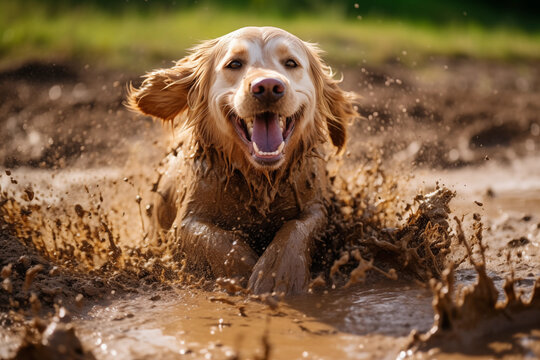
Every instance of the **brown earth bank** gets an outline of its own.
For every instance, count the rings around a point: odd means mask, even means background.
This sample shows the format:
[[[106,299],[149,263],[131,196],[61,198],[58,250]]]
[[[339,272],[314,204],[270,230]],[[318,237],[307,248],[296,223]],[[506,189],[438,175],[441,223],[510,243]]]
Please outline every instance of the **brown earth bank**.
[[[126,83],[140,83],[138,75],[66,61],[51,63],[31,61],[0,72],[0,133],[3,139],[0,148],[0,265],[2,269],[0,358],[149,358],[343,358],[450,357],[517,357],[540,356],[538,299],[530,294],[540,273],[540,118],[540,69],[537,63],[503,64],[460,59],[434,59],[431,63],[408,68],[398,63],[342,69],[345,88],[360,93],[359,112],[365,117],[352,124],[348,150],[342,162],[328,164],[335,175],[332,221],[325,236],[328,251],[315,262],[316,271],[309,294],[288,299],[252,296],[225,280],[216,283],[184,273],[172,243],[156,250],[144,242],[146,201],[156,165],[167,150],[169,131],[151,120],[129,113],[123,106]],[[479,285],[453,297],[445,290],[472,285],[479,279]],[[485,330],[497,325],[498,334]]]
[[[353,124],[349,152],[354,159],[366,154],[363,144],[372,143],[384,150],[384,157],[419,166],[446,168],[480,164],[487,158],[510,163],[514,158],[538,153],[540,138],[539,99],[540,95],[540,69],[537,62],[523,63],[513,65],[457,59],[435,59],[430,64],[410,68],[398,63],[374,67],[343,68],[344,87],[360,94],[359,111],[365,118]],[[0,71],[0,130],[4,137],[0,153],[0,163],[7,168],[26,166],[46,168],[78,164],[85,167],[123,164],[133,143],[151,144],[160,129],[149,119],[131,115],[123,105],[126,86],[130,81],[137,85],[141,80],[139,75],[108,69],[95,69],[91,66],[63,61],[56,63],[45,63],[30,61],[17,67]],[[151,145],[146,150],[157,152]]]

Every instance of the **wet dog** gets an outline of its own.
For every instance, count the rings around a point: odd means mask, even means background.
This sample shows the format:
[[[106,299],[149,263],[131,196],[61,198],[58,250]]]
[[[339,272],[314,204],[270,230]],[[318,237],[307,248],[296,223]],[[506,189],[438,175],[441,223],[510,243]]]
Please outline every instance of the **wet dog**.
[[[247,27],[199,45],[172,67],[149,72],[139,88],[130,88],[127,105],[133,110],[167,121],[174,121],[179,129],[179,145],[162,163],[159,180],[155,186],[151,236],[157,240],[175,240],[190,266],[206,270],[215,277],[233,277],[243,281],[254,293],[277,292],[294,293],[305,291],[310,279],[310,266],[316,238],[326,226],[329,191],[324,158],[328,141],[341,151],[346,143],[346,123],[356,115],[352,103],[354,96],[340,89],[329,67],[321,60],[318,48],[278,28],[266,27]]]

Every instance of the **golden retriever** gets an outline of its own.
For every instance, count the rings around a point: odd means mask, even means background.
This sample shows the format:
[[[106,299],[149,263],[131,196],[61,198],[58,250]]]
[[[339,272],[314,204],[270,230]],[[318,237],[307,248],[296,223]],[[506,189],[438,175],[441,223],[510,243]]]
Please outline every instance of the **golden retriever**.
[[[178,61],[173,67],[149,72],[139,88],[130,88],[127,105],[133,110],[167,121],[175,121],[180,133],[179,144],[163,162],[158,182],[154,186],[154,195],[151,236],[157,239],[174,239],[191,266],[208,270],[214,277],[237,278],[254,293],[281,292],[289,294],[305,291],[310,279],[310,265],[317,235],[322,233],[327,222],[329,187],[325,166],[325,144],[329,139],[339,152],[345,146],[347,122],[356,115],[352,102],[354,95],[340,90],[330,68],[321,61],[319,48],[281,29],[270,27],[246,27],[194,47],[188,56]]]

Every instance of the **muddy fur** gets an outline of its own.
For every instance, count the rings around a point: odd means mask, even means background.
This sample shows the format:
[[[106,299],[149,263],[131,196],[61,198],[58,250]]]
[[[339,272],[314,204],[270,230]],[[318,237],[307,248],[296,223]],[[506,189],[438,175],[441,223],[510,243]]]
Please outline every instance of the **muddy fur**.
[[[162,164],[163,169],[156,184],[149,238],[152,242],[177,244],[189,268],[197,268],[215,277],[237,278],[255,293],[281,292],[291,294],[305,291],[309,282],[312,253],[317,249],[315,239],[328,222],[329,190],[327,176],[324,168],[325,144],[330,142],[340,151],[344,148],[347,136],[346,124],[357,115],[352,102],[354,97],[340,88],[330,68],[324,64],[315,45],[307,43],[280,29],[269,27],[246,27],[200,45],[173,67],[148,73],[140,88],[131,87],[128,96],[129,109],[169,122],[178,119],[180,143]],[[253,84],[273,83],[266,88]],[[259,95],[253,89],[264,91],[265,96]]]

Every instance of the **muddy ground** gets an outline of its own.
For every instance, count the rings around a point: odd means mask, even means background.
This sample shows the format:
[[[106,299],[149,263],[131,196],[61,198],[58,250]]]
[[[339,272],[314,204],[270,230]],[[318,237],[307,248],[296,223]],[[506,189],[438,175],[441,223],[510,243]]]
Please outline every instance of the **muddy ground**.
[[[540,309],[530,296],[540,273],[540,70],[538,63],[501,64],[462,59],[435,59],[421,66],[405,67],[399,63],[343,69],[345,88],[360,93],[359,112],[365,117],[352,124],[348,151],[340,164],[330,164],[331,172],[340,172],[335,181],[334,220],[327,236],[335,246],[325,269],[321,260],[310,294],[284,299],[250,296],[226,283],[195,278],[183,272],[171,249],[152,249],[144,242],[146,201],[157,163],[169,148],[169,131],[151,120],[128,112],[122,105],[127,82],[139,83],[139,75],[66,61],[47,63],[33,61],[0,71],[0,168],[0,265],[3,283],[0,292],[0,358],[119,358],[342,359],[494,357],[519,358],[540,357]],[[444,297],[443,285],[455,280],[457,287],[472,286],[482,275],[482,252],[490,282],[481,282],[483,294],[468,302]],[[509,275],[516,290],[524,292],[524,299],[512,303],[502,290]],[[431,330],[438,334],[429,339],[417,335]],[[418,258],[404,256],[414,247]],[[459,237],[461,222],[466,242]],[[442,271],[455,267],[455,275]],[[439,188],[439,194],[424,196]]]

